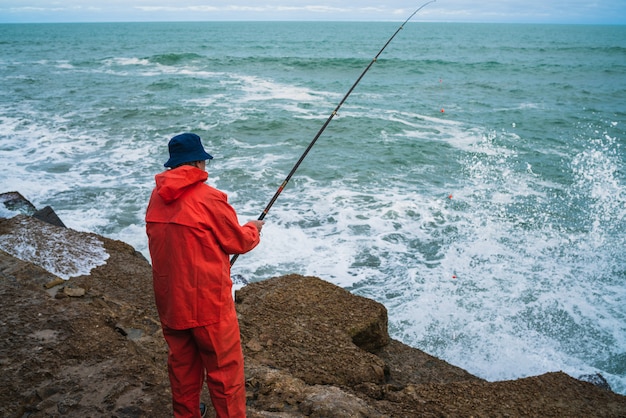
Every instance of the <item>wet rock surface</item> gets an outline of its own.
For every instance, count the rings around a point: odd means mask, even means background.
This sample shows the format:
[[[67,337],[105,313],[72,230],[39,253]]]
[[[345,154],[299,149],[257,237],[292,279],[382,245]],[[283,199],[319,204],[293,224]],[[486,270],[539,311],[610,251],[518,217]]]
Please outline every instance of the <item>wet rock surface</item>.
[[[501,417],[626,417],[626,398],[594,384],[556,372],[511,381],[486,382],[461,369],[389,338],[387,331],[387,312],[378,302],[356,296],[319,278],[289,275],[247,285],[236,293],[246,367],[248,417]],[[144,257],[125,243],[74,231],[62,246],[79,247],[98,238],[108,255],[105,263],[80,276],[64,280],[32,261],[22,261],[6,251],[0,251],[0,366],[0,417],[172,417],[166,362],[167,353],[153,300],[150,265]],[[26,227],[46,231],[38,237],[40,247],[61,244],[50,236],[55,230],[27,214],[0,220],[0,241]],[[58,249],[59,263],[75,252]],[[202,400],[210,403],[206,389]]]

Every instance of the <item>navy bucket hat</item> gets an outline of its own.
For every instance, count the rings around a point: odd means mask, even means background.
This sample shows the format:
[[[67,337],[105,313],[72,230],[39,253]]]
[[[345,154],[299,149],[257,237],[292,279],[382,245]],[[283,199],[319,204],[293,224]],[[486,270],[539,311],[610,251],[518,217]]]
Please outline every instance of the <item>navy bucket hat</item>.
[[[168,146],[170,157],[168,161],[163,165],[166,167],[176,167],[182,164],[197,161],[204,161],[208,159],[214,159],[211,155],[207,153],[202,145],[200,137],[198,135],[191,133],[183,133],[170,139]]]

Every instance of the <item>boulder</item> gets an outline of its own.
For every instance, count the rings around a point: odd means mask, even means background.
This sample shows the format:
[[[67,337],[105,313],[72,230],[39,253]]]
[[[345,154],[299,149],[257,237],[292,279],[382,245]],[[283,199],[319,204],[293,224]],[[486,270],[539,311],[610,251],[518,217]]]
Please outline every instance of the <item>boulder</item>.
[[[236,293],[236,301],[239,314],[243,345],[246,349],[247,357],[257,359],[265,364],[289,370],[292,374],[309,384],[350,385],[367,382],[380,383],[385,382],[385,362],[371,352],[388,345],[390,339],[387,332],[387,311],[381,304],[352,294],[318,278],[289,275],[245,286]]]

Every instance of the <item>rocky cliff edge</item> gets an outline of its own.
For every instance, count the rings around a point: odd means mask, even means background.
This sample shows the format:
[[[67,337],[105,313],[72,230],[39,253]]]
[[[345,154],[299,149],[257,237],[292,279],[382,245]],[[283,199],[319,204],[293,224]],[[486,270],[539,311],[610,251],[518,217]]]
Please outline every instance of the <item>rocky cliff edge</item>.
[[[626,398],[603,387],[556,372],[511,381],[487,382],[463,370],[390,338],[387,331],[387,312],[382,304],[354,295],[319,278],[289,275],[247,285],[235,293],[246,366],[248,417],[626,417]],[[152,293],[150,263],[127,244],[93,234],[77,232],[29,215],[0,219],[0,353],[0,415],[4,417],[172,417],[166,363],[167,349],[162,337]],[[78,275],[65,280],[61,278],[68,269]],[[205,389],[203,401],[211,402]]]

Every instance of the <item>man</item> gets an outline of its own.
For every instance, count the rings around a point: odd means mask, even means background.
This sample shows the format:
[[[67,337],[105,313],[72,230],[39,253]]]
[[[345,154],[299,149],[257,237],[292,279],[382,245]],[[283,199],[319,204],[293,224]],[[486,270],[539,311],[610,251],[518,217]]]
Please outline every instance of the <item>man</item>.
[[[172,138],[168,145],[170,158],[164,165],[170,169],[156,175],[156,186],[152,193],[146,214],[146,227],[152,264],[155,298],[164,336],[169,348],[168,363],[174,417],[200,417],[200,395],[205,377],[217,417],[245,417],[245,386],[243,360],[238,323],[232,296],[229,254],[241,254],[252,250],[259,242],[264,221],[252,221],[240,226],[235,210],[228,204],[226,194],[206,184],[206,160],[214,158],[204,150],[199,135],[185,132]]]

